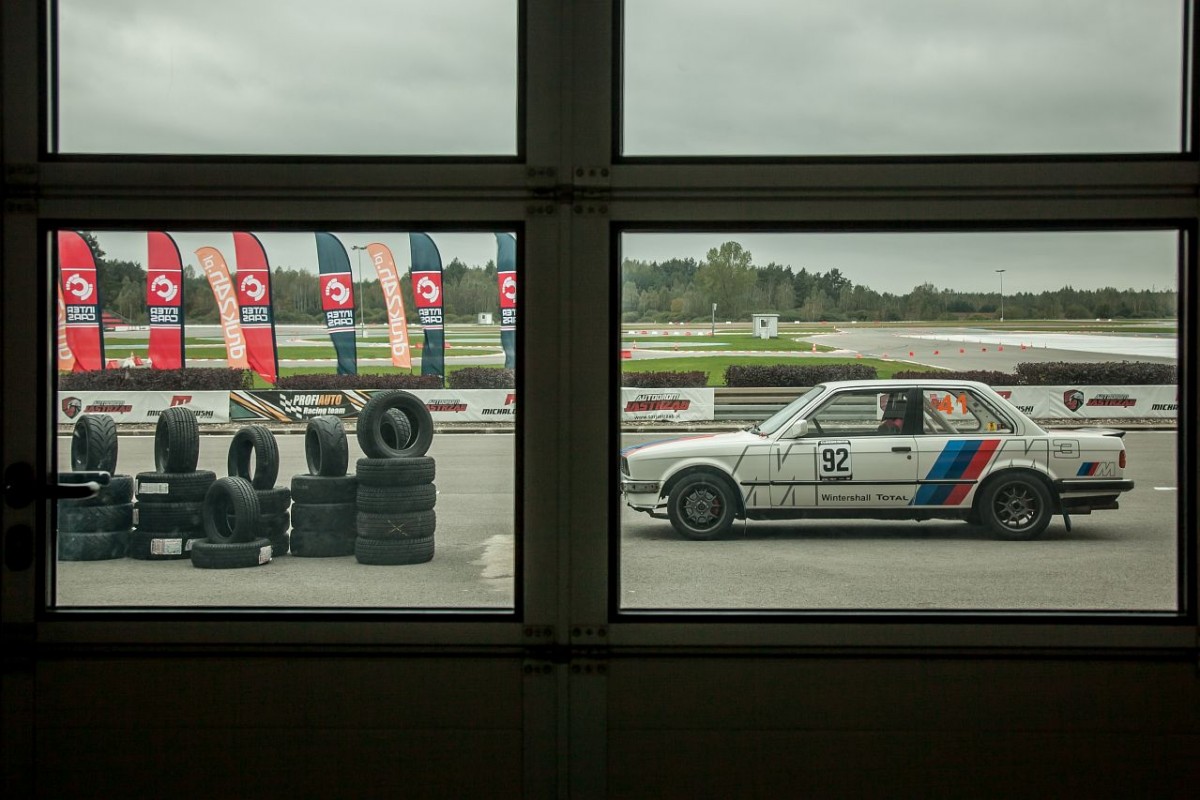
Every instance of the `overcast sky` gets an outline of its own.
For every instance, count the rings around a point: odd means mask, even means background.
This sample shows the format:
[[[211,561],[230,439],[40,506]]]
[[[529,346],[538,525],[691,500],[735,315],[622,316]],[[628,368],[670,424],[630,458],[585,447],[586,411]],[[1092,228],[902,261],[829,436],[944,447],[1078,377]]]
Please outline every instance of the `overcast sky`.
[[[624,148],[628,154],[796,155],[969,153],[1176,152],[1180,141],[1182,0],[629,0],[625,14]],[[504,0],[59,0],[59,149],[75,153],[300,154],[514,154],[517,140],[517,1]],[[923,281],[965,289],[985,289],[997,269],[1031,289],[1076,285],[1174,284],[1174,236],[1141,233],[1125,235],[820,236],[720,235],[624,237],[624,255],[641,258],[702,257],[708,248],[734,237],[754,253],[756,264],[777,263],[823,271],[836,267],[857,283],[902,292]],[[491,235],[440,242],[443,259],[482,265],[496,250]],[[273,266],[303,266],[306,238],[279,237],[267,250]],[[392,251],[407,262],[407,240]]]

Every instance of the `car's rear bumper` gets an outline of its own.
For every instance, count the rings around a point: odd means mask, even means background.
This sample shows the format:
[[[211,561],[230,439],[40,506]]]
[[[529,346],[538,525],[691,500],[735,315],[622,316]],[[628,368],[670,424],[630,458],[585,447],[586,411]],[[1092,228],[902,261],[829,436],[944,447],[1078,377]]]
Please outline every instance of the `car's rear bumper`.
[[[1129,491],[1134,488],[1134,481],[1130,479],[1096,479],[1084,478],[1082,479],[1063,479],[1054,482],[1054,488],[1060,496],[1111,495]]]

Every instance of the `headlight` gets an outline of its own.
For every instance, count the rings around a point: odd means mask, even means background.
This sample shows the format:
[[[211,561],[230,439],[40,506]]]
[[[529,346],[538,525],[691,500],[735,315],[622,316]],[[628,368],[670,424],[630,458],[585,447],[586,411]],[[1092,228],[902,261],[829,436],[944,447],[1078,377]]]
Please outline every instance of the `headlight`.
[[[620,460],[620,468],[621,474],[627,476],[630,474],[629,469],[628,460],[626,457],[622,456]]]

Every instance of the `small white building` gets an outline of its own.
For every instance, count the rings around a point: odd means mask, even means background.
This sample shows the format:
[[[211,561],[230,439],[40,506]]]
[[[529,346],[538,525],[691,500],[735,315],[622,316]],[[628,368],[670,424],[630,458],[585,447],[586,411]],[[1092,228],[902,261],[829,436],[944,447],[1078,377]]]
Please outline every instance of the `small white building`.
[[[767,339],[778,338],[779,333],[778,330],[779,314],[763,313],[765,314],[752,314],[752,323],[753,337],[758,338]]]
[[[481,312],[477,314],[477,324],[484,325],[493,325],[493,313]]]

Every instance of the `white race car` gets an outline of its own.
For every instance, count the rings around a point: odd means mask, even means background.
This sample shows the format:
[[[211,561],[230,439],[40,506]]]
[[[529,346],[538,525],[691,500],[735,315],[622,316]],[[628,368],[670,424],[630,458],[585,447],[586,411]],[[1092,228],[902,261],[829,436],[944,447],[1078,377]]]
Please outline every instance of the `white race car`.
[[[704,541],[728,535],[736,519],[855,518],[898,519],[958,518],[982,524],[1004,539],[1032,539],[1044,531],[1054,513],[1062,513],[1069,529],[1071,515],[1118,508],[1118,495],[1133,488],[1133,481],[1125,478],[1126,452],[1121,431],[1092,428],[1047,432],[987,385],[969,381],[877,380],[832,382],[815,387],[760,424],[738,432],[686,436],[627,447],[621,451],[620,488],[629,507],[669,521],[682,536]]]

